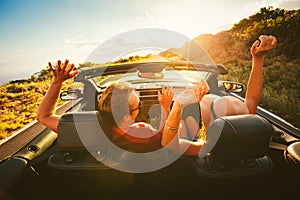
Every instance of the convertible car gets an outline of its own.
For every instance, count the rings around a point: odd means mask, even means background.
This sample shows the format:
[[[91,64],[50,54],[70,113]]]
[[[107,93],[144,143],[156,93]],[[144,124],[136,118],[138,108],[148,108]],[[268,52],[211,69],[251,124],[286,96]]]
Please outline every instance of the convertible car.
[[[99,124],[101,117],[97,109],[97,104],[102,93],[108,85],[117,81],[122,81],[131,83],[138,93],[143,106],[139,113],[138,120],[150,123],[154,128],[158,127],[160,120],[160,109],[157,98],[158,92],[165,86],[171,86],[175,93],[174,98],[193,83],[205,78],[210,87],[210,92],[218,96],[231,95],[243,101],[244,99],[237,94],[243,91],[243,87],[240,83],[220,80],[220,75],[228,73],[223,65],[181,61],[183,62],[147,62],[95,67],[81,70],[75,81],[84,86],[62,92],[60,98],[69,102],[63,106],[61,119],[59,125],[59,133],[57,134],[35,122],[16,136],[1,145],[1,151],[9,152],[1,157],[0,170],[0,199],[34,199],[38,200],[69,199],[208,199],[299,199],[298,189],[300,180],[299,166],[300,158],[300,131],[289,123],[264,109],[259,107],[256,115],[241,115],[222,117],[215,120],[208,129],[207,137],[220,132],[218,139],[212,147],[203,156],[187,156],[181,155],[164,148],[154,152],[141,153],[131,152],[118,148],[105,137]],[[20,135],[33,134],[29,140],[17,139]],[[13,140],[21,141],[21,145],[16,145]],[[6,149],[13,146],[14,150],[10,152]]]

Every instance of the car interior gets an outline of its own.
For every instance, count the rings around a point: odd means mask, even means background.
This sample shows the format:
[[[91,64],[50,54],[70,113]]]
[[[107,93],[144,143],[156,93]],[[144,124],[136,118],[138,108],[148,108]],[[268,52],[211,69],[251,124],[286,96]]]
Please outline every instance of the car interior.
[[[187,156],[182,156],[175,162],[163,169],[145,174],[133,174],[134,181],[129,183],[129,185],[134,184],[143,185],[147,183],[152,185],[153,181],[152,177],[158,176],[159,180],[164,179],[172,180],[172,186],[175,188],[191,188],[194,190],[201,190],[200,186],[207,189],[207,187],[215,187],[223,192],[229,190],[228,186],[221,186],[225,182],[229,181],[231,185],[239,188],[239,184],[249,184],[249,188],[256,188],[257,191],[261,190],[261,183],[268,184],[263,191],[257,193],[262,197],[279,197],[278,193],[274,191],[274,183],[270,184],[275,179],[282,188],[281,181],[292,175],[299,165],[299,147],[300,143],[296,137],[291,138],[287,141],[286,133],[280,136],[280,144],[278,144],[278,129],[272,122],[257,114],[258,115],[242,115],[222,117],[214,121],[208,130],[207,135],[207,140],[214,140],[217,131],[221,132],[213,147],[209,147],[203,155],[199,157]],[[93,108],[92,110],[73,112],[64,115],[61,120],[59,127],[60,136],[57,139],[57,151],[48,158],[48,166],[55,170],[71,171],[78,170],[88,171],[93,170],[108,171],[113,170],[101,162],[101,157],[105,152],[105,145],[99,149],[99,141],[105,140],[99,134],[99,128],[96,124],[100,117],[98,112]],[[157,98],[157,93],[159,89],[139,89],[138,92],[144,108],[140,112],[138,120],[148,122],[159,122],[159,115],[148,116],[150,108],[158,109],[156,113],[160,113]],[[116,166],[130,161],[130,155],[119,155],[110,160],[111,164]],[[277,172],[281,166],[290,171],[288,176],[283,176],[280,172],[275,178],[269,179]],[[235,192],[238,198],[244,198],[244,193],[249,191],[242,190]],[[83,132],[88,129],[88,137],[80,137],[79,132]],[[191,182],[194,186],[186,186],[181,183]],[[284,151],[279,150],[283,144],[287,147]],[[91,150],[98,153],[99,159],[91,154],[95,155]],[[148,191],[140,195],[146,194],[151,196],[152,192]],[[99,98],[99,93],[92,98]],[[187,195],[194,196],[193,192]],[[273,144],[273,148],[270,148],[270,144]],[[177,177],[175,182],[173,175]],[[161,194],[161,188],[157,190]],[[256,184],[255,181],[262,181]],[[153,184],[157,185],[157,180]],[[174,183],[179,184],[174,187]],[[76,119],[76,125],[73,123]],[[160,180],[158,185],[162,184]],[[251,193],[250,197],[254,197]],[[218,130],[223,127],[221,131]],[[214,194],[217,196],[221,194]],[[272,192],[271,194],[266,191]]]
[[[57,134],[47,128],[8,161],[1,164],[0,176],[5,182],[3,188],[8,188],[10,194],[14,194],[15,199],[173,199],[209,198],[214,199],[224,198],[237,199],[295,199],[299,180],[300,152],[300,141],[287,124],[270,113],[259,107],[257,115],[241,115],[221,117],[215,120],[207,131],[207,141],[215,145],[205,146],[198,156],[186,156],[180,155],[174,162],[163,168],[143,173],[134,173],[117,170],[121,168],[131,167],[132,153],[113,153],[108,151],[111,147],[104,134],[98,134],[102,131],[99,122],[101,117],[97,109],[97,101],[105,87],[97,87],[93,81],[85,80],[83,89],[69,92],[76,95],[72,108],[62,115]],[[162,91],[160,87],[137,89],[143,106],[136,120],[151,123],[155,128],[160,123],[160,109],[157,99],[158,91]],[[206,79],[210,86],[216,94],[236,95],[231,93],[235,88],[242,89],[236,85],[231,88],[229,82],[223,82],[229,86],[227,91],[216,82],[217,77],[213,74]],[[145,158],[143,165],[149,165],[157,158]],[[12,167],[17,172],[13,174],[7,173]],[[60,96],[64,98],[66,93]]]

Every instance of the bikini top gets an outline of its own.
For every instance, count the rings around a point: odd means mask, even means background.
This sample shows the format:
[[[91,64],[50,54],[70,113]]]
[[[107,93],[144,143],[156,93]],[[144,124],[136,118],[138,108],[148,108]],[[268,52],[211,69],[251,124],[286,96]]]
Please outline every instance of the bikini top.
[[[214,107],[214,101],[212,101],[211,106],[211,115],[213,119],[213,121],[217,119],[218,118],[215,112]]]
[[[182,115],[182,119],[185,120],[189,116],[193,117],[196,121],[198,121],[200,127],[202,126],[202,122],[201,113],[200,103],[192,103],[194,104],[190,104],[184,107]]]

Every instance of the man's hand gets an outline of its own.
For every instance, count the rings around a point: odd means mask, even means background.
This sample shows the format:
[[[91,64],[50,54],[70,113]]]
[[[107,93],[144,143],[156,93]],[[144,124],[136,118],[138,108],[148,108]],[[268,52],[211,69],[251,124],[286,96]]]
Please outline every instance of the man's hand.
[[[209,87],[206,81],[202,79],[200,82],[193,82],[194,85],[190,88],[180,93],[177,98],[182,107],[183,106],[194,103],[200,102],[205,94],[207,94],[209,90]]]
[[[269,36],[265,35],[261,35],[259,38],[259,40],[256,40],[253,44],[251,48],[251,53],[253,57],[263,57],[265,54],[267,52],[273,48],[276,45],[277,41],[276,37],[275,37],[271,35]]]
[[[193,84],[197,87],[193,87],[194,92],[198,102],[200,102],[202,99],[204,95],[208,93],[210,89],[207,82],[204,80],[202,78],[200,82],[193,82]]]

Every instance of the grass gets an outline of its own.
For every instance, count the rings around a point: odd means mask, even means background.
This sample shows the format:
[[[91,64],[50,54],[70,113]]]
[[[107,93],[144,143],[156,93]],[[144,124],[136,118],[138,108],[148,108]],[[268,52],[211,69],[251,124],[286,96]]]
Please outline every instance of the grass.
[[[42,78],[38,79],[32,80],[32,78],[27,80],[14,81],[0,86],[0,119],[1,117],[0,126],[0,140],[5,138],[11,135],[16,131],[22,128],[29,123],[33,121],[36,117],[36,112],[40,103],[48,88],[51,81],[51,76],[44,76],[43,80]],[[69,80],[64,83],[63,89],[67,89],[72,87],[72,80]],[[59,100],[57,105],[61,105],[64,101]],[[49,75],[49,71],[47,75]]]
[[[264,65],[263,84],[263,89],[260,103],[259,105],[269,111],[279,116],[284,119],[298,128],[300,127],[300,93],[299,95],[300,87],[299,77],[300,75],[300,67],[299,62],[295,61],[278,61],[278,58],[271,59],[267,59]],[[238,62],[230,62],[226,64],[226,65],[229,70],[229,74],[223,77],[224,79],[229,80],[240,82],[246,87],[251,67],[251,61],[240,61]],[[241,96],[245,96],[245,93],[242,93]]]

